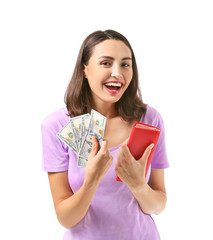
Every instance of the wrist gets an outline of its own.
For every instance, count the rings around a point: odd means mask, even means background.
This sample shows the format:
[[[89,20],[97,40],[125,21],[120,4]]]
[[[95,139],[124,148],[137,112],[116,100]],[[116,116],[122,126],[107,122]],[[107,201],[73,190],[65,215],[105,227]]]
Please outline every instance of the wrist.
[[[99,183],[98,185],[98,182],[93,180],[94,181],[90,181],[86,179],[84,179],[83,186],[85,189],[90,190],[88,189],[95,190],[96,191],[98,187]]]
[[[148,189],[149,185],[145,182],[146,183],[143,183],[136,185],[135,186],[130,188],[130,189],[133,194],[134,195],[146,193]]]

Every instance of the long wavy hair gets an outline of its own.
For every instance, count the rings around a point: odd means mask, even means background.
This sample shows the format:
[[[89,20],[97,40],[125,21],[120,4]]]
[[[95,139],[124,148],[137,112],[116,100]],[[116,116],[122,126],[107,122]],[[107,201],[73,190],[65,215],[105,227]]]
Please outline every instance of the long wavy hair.
[[[93,101],[90,87],[87,80],[84,76],[84,65],[87,65],[92,54],[95,46],[105,40],[111,39],[115,40],[119,40],[125,43],[127,47],[131,50],[132,58],[132,62],[133,76],[131,81],[128,87],[121,98],[115,104],[116,111],[119,116],[126,121],[130,122],[134,120],[139,120],[146,111],[146,104],[143,103],[142,98],[141,92],[139,87],[138,72],[135,56],[132,48],[130,44],[126,38],[121,34],[113,30],[107,30],[105,31],[96,31],[90,34],[84,41],[80,49],[72,77],[69,83],[65,93],[64,100],[70,117],[72,117],[87,113],[89,113],[93,107]]]

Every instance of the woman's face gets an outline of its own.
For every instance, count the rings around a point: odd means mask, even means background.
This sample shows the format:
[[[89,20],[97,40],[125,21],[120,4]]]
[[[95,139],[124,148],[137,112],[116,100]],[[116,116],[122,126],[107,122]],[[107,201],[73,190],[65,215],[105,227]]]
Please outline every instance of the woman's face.
[[[133,75],[132,64],[132,57],[130,49],[120,40],[106,40],[96,45],[90,58],[88,64],[84,66],[84,75],[88,80],[89,85],[92,93],[93,99],[96,104],[100,102],[111,103],[115,103],[120,99],[130,83]]]

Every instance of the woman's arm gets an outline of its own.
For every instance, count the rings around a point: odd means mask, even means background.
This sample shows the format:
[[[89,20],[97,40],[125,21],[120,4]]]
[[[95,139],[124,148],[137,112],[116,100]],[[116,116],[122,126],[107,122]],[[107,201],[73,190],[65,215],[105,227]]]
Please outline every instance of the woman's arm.
[[[120,148],[117,157],[117,162],[115,170],[120,179],[128,186],[131,191],[138,202],[142,211],[147,214],[159,214],[165,207],[167,198],[166,193],[164,182],[164,170],[154,170],[152,169],[149,182],[148,184],[146,183],[145,176],[146,163],[150,153],[154,145],[148,146],[143,155],[137,162],[131,154],[126,144],[123,144]]]
[[[100,182],[105,175],[112,163],[113,158],[109,153],[107,149],[107,142],[103,141],[101,148],[98,153],[98,142],[94,136],[93,139],[93,147],[85,171],[85,175],[84,182],[80,189],[74,194],[70,188],[68,181],[67,171],[63,172],[52,173],[48,173],[49,181],[55,208],[56,214],[59,221],[65,228],[71,228],[75,225],[85,216],[87,212],[94,195]]]
[[[94,187],[89,187],[84,184],[82,186],[74,195],[71,190],[68,181],[67,170],[66,172],[48,173],[49,181],[55,208],[56,214],[59,222],[66,228],[70,228],[77,224],[85,215],[89,207],[93,197],[96,191],[97,187],[93,186]]]
[[[139,204],[142,211],[147,214],[160,214],[164,209],[166,204],[167,198],[164,182],[164,170],[162,169],[158,170],[154,169],[152,169],[150,177],[149,183],[144,185],[145,186],[138,187],[134,189],[131,189],[132,192]]]

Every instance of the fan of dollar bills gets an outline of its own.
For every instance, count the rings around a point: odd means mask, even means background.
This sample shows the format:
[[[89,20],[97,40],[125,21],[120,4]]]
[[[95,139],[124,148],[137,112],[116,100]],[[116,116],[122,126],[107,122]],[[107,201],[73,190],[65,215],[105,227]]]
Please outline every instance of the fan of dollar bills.
[[[100,146],[103,140],[104,132],[107,118],[102,115],[96,111],[92,109],[91,114],[89,114],[89,113],[71,118],[70,119],[70,120],[57,135],[60,139],[78,155],[78,161],[77,166],[80,167],[86,167],[87,162],[92,148],[92,136],[96,136],[96,137],[99,142]]]

